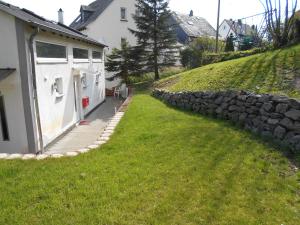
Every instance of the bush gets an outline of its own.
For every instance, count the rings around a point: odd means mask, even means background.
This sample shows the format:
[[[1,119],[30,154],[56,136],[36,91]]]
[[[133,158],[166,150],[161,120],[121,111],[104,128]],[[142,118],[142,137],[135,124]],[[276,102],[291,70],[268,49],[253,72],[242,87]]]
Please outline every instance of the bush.
[[[214,38],[204,37],[200,37],[196,39],[188,46],[188,47],[180,51],[181,58],[181,62],[184,67],[190,68],[194,68],[200,66],[203,58],[204,54],[208,52],[211,53],[215,51],[216,43],[215,39]],[[219,45],[220,51],[224,51],[225,47],[225,46],[224,42],[220,41],[219,40]]]
[[[221,62],[231,60],[249,56],[260,53],[262,53],[268,50],[268,48],[254,48],[254,49],[243,51],[231,52],[213,53],[206,53],[204,56],[200,66],[208,65],[209,64]]]
[[[182,62],[183,66],[189,68],[195,68],[206,65],[221,62],[240,58],[253,55],[256,54],[265,52],[266,51],[270,49],[268,48],[256,48],[249,50],[245,51],[229,52],[214,53],[210,52],[202,52],[192,51],[188,48],[181,52]]]

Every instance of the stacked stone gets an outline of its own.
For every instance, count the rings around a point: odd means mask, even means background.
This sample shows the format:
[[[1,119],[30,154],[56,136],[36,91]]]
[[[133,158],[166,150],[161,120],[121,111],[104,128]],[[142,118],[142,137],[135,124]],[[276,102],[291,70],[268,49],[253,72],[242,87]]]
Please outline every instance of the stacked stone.
[[[210,115],[220,118],[232,121],[241,125],[246,129],[263,136],[272,138],[281,144],[288,147],[295,152],[300,152],[300,101],[283,96],[276,96],[267,94],[259,95],[244,91],[201,92],[185,92],[173,93],[162,90],[153,90],[153,96],[160,99],[173,106],[203,114]]]

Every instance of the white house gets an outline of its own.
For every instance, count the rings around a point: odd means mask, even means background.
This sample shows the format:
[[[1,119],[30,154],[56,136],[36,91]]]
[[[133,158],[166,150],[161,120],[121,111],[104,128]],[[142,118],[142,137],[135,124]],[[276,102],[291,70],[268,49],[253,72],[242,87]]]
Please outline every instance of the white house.
[[[38,153],[66,131],[71,128],[105,100],[105,88],[104,53],[105,44],[90,38],[85,35],[62,24],[49,21],[25,9],[22,9],[0,1],[0,32],[1,36],[0,43],[0,153]]]
[[[97,0],[86,6],[82,5],[80,9],[80,15],[71,23],[70,27],[79,31],[85,34],[94,39],[104,43],[108,46],[108,53],[110,53],[113,48],[121,48],[121,42],[126,39],[132,46],[136,45],[136,39],[134,35],[128,29],[137,29],[132,15],[136,13],[135,0]],[[117,81],[113,82],[106,82],[106,88],[111,88],[119,82]],[[112,75],[107,73],[107,76],[109,77]]]
[[[230,36],[232,35],[236,40],[234,41],[235,49],[236,50],[238,50],[239,46],[239,42],[246,36],[252,36],[256,33],[256,29],[247,24],[242,23],[242,21],[241,20],[235,21],[231,19],[229,20],[224,20],[221,24],[219,28],[219,33],[222,39],[225,40]]]

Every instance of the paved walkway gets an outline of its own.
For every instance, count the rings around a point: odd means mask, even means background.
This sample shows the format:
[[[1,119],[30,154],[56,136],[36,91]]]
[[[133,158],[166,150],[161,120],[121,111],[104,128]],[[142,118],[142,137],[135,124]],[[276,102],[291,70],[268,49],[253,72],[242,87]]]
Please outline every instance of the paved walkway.
[[[83,121],[87,121],[81,125],[77,126],[64,136],[55,143],[49,146],[46,150],[45,154],[64,153],[72,151],[76,151],[80,149],[84,148],[94,143],[103,131],[106,126],[115,114],[115,108],[119,108],[123,102],[112,97],[107,97],[105,102]]]

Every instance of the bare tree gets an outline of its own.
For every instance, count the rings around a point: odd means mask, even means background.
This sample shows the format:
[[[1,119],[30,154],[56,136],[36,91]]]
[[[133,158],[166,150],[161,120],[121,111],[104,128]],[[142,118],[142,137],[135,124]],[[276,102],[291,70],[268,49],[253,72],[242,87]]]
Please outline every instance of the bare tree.
[[[287,45],[291,41],[291,34],[294,27],[295,19],[295,14],[297,7],[297,0],[293,1],[290,6],[289,2],[292,0],[285,0],[286,4],[284,9],[282,7],[282,0],[260,0],[265,9],[266,13],[266,17],[267,27],[268,31],[272,38],[274,47],[277,48]]]

